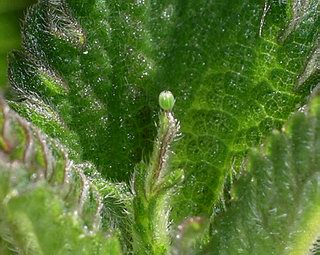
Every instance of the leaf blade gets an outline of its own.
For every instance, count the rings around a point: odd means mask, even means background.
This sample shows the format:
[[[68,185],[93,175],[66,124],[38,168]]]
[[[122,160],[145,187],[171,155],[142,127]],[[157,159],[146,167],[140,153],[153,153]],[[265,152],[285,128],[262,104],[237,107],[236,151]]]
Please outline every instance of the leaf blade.
[[[319,167],[316,163],[319,157],[314,145],[319,143],[318,131],[320,119],[320,102],[318,97],[312,100],[310,106],[313,110],[306,114],[297,113],[292,117],[283,133],[276,132],[271,135],[263,151],[251,153],[247,170],[239,179],[233,191],[233,198],[230,202],[226,211],[216,214],[213,219],[211,243],[207,251],[211,254],[237,254],[241,252],[246,253],[275,254],[313,254],[312,250],[319,236],[319,207],[317,203],[320,195]],[[309,161],[307,165],[302,165],[305,161],[301,162],[301,158],[305,159],[306,154]]]

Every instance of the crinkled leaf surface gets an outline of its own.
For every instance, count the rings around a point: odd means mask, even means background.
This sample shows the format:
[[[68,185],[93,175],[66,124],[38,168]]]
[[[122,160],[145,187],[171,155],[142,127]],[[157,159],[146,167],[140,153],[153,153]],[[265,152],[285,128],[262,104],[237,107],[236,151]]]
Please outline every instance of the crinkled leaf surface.
[[[116,235],[111,235],[110,222],[106,219],[108,215],[103,211],[102,197],[93,178],[86,177],[83,171],[88,171],[89,166],[83,165],[75,165],[68,157],[67,153],[60,144],[40,133],[24,120],[11,111],[0,97],[0,209],[0,254],[53,254],[121,254],[120,247]],[[103,192],[109,195],[113,186],[109,186],[109,192]],[[113,205],[109,204],[109,211]],[[101,177],[98,182],[102,183]]]
[[[7,81],[7,56],[8,52],[15,48],[20,48],[21,41],[20,34],[20,20],[22,16],[22,10],[26,8],[26,6],[30,5],[36,1],[30,0],[15,0],[13,5],[11,0],[1,0],[0,5],[0,86],[4,86]]]
[[[12,102],[11,106],[50,135],[59,138],[74,151],[73,157],[92,161],[105,177],[120,181],[128,181],[133,171],[133,166],[149,153],[155,132],[153,123],[156,118],[155,108],[159,92],[168,88],[175,94],[177,101],[175,108],[176,116],[181,122],[183,138],[175,150],[174,166],[185,169],[186,180],[173,208],[173,217],[180,219],[191,214],[211,214],[212,205],[221,192],[226,174],[230,169],[238,170],[248,147],[259,143],[273,128],[280,127],[319,78],[316,59],[318,54],[319,1],[263,1],[257,0],[231,1],[201,0],[197,1],[161,0],[102,1],[51,0],[39,2],[27,15],[23,32],[24,37],[23,50],[12,55],[10,65],[10,78],[13,89],[11,96],[23,102]]]
[[[295,114],[282,132],[274,132],[265,147],[263,153],[255,151],[249,156],[248,169],[235,184],[232,194],[232,198],[227,207],[226,211],[217,212],[213,220],[212,229],[212,238],[211,243],[207,250],[207,254],[318,254],[319,250],[320,226],[320,208],[319,204],[320,194],[320,101],[318,96],[310,106],[310,112],[306,114],[301,112]]]

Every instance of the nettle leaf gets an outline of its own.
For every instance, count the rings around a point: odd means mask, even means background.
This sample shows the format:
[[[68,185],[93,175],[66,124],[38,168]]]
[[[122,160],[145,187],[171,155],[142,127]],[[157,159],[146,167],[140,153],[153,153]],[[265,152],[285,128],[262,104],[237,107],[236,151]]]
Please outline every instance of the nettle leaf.
[[[20,48],[21,41],[20,34],[20,19],[22,16],[22,10],[36,1],[32,0],[15,0],[14,4],[9,0],[1,0],[0,5],[0,86],[2,89],[7,81],[7,75],[6,77],[7,69],[7,56],[10,51],[15,48]]]
[[[248,163],[248,168],[234,184],[232,192],[232,198],[225,211],[217,212],[213,219],[212,227],[212,239],[206,254],[314,254],[318,254],[320,248],[319,244],[320,232],[320,208],[319,204],[320,194],[320,98],[316,97],[309,106],[308,113],[300,112],[294,114],[282,132],[274,132],[264,147],[263,152],[251,151]]]
[[[181,50],[177,49],[173,55],[180,55],[186,67],[179,70],[181,77],[179,84],[183,83],[186,100],[180,106],[183,113],[175,115],[180,119],[184,138],[177,149],[177,162],[189,175],[177,203],[177,217],[179,218],[191,212],[196,215],[212,213],[210,204],[218,198],[224,180],[225,173],[238,172],[248,148],[259,144],[272,129],[279,128],[304,95],[302,91],[297,92],[297,88],[307,88],[307,83],[313,84],[312,77],[320,78],[313,67],[307,75],[304,66],[315,52],[319,19],[317,15],[318,1],[311,1],[304,8],[297,24],[291,24],[298,18],[293,16],[295,1],[291,1],[285,4],[280,1],[225,1],[213,1],[205,6],[189,1],[190,11],[184,11],[184,18],[187,22],[185,29],[179,27],[177,32],[185,41],[185,46]],[[298,75],[306,76],[303,85],[297,82]],[[191,30],[193,35],[188,37],[182,31]],[[182,54],[188,49],[193,54]],[[176,75],[171,71],[172,75],[165,76],[172,78]],[[202,70],[198,65],[204,65]],[[181,211],[186,206],[190,208]]]
[[[36,129],[9,109],[2,99],[0,99],[0,210],[0,254],[121,254],[120,246],[116,235],[111,235],[112,228],[105,226],[107,216],[103,209],[103,196],[99,193],[93,177],[88,177],[83,173],[88,170],[89,166],[73,164],[66,152],[60,144],[42,134]]]
[[[133,172],[134,167],[144,155],[150,154],[155,130],[153,123],[157,117],[155,103],[160,92],[167,89],[171,90],[177,99],[175,110],[177,118],[181,121],[182,140],[177,146],[172,168],[185,170],[185,181],[173,207],[172,217],[178,221],[189,215],[211,215],[213,204],[221,195],[226,174],[238,171],[249,147],[257,145],[275,128],[279,128],[319,80],[319,73],[317,67],[319,18],[318,13],[319,1],[262,1],[258,0],[232,1],[201,0],[197,1],[99,1],[51,0],[41,1],[28,12],[23,31],[23,51],[12,54],[10,64],[10,78],[13,89],[11,98],[21,100],[10,104],[14,109],[37,125],[49,135],[58,138],[72,149],[72,157],[91,161],[105,177],[120,181],[128,181]]]

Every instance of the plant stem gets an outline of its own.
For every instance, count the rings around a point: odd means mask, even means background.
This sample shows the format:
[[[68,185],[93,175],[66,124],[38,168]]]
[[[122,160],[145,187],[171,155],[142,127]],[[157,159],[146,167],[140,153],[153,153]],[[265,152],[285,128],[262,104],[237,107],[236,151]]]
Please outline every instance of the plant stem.
[[[149,164],[141,163],[136,168],[134,179],[134,185],[133,213],[134,217],[133,234],[133,248],[135,254],[150,254],[154,255],[167,254],[170,246],[170,240],[168,231],[169,221],[170,201],[170,196],[172,189],[181,179],[181,174],[176,175],[169,167],[169,163],[171,152],[170,147],[179,130],[179,124],[170,110],[165,110],[160,113],[159,120],[158,134],[154,144],[153,152]]]

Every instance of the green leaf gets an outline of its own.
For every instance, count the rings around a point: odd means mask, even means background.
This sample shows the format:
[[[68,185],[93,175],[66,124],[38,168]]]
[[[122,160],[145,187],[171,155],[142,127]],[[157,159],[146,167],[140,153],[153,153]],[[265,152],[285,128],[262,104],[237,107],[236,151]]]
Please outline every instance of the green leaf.
[[[263,152],[253,151],[250,155],[247,169],[235,183],[232,192],[232,197],[228,204],[226,209],[216,213],[213,219],[212,227],[212,238],[206,254],[317,254],[311,250],[319,250],[320,224],[320,208],[319,204],[320,192],[320,97],[314,98],[307,113],[299,112],[293,115],[289,123],[282,132],[275,131],[263,148]]]
[[[177,48],[170,59],[172,66],[165,70],[167,82],[180,74],[180,80],[175,82],[183,93],[177,94],[176,115],[180,120],[184,137],[177,150],[177,164],[186,170],[186,182],[176,205],[176,217],[180,218],[189,215],[212,214],[212,204],[221,194],[225,173],[238,172],[248,148],[257,145],[275,128],[279,128],[301,101],[305,94],[302,89],[308,89],[307,82],[299,87],[296,77],[303,74],[304,66],[317,44],[317,27],[320,23],[317,11],[319,1],[310,1],[303,11],[303,16],[287,36],[284,36],[294,18],[292,16],[294,1],[226,1],[203,1],[200,5],[199,1],[190,1],[181,10],[182,15],[180,21],[184,20],[182,27],[178,27],[176,33],[185,43],[185,47]],[[186,63],[179,69],[175,69],[172,63],[177,62],[180,57],[180,63]],[[318,76],[315,68],[310,74]],[[172,45],[184,45],[180,41]],[[186,98],[179,104],[179,98]]]
[[[204,0],[194,1],[120,1],[116,0],[102,1],[55,0],[51,1],[41,1],[28,12],[23,31],[24,38],[23,51],[12,55],[10,65],[10,77],[13,88],[13,97],[20,99],[21,103],[12,103],[14,109],[33,122],[51,136],[59,138],[72,149],[72,158],[91,161],[106,178],[128,182],[135,166],[145,154],[150,154],[155,130],[152,124],[156,119],[156,103],[161,90],[171,90],[176,97],[176,116],[180,121],[184,137],[177,147],[173,168],[185,170],[186,180],[173,207],[172,217],[177,221],[189,215],[212,215],[212,206],[221,196],[225,175],[238,171],[249,147],[257,145],[275,128],[280,128],[291,113],[317,83],[319,76],[316,61],[318,54],[319,1],[263,1],[259,0],[229,1]]]
[[[111,224],[107,227],[103,224],[106,220],[103,211],[102,197],[93,181],[94,177],[86,177],[83,171],[88,171],[89,165],[76,165],[69,158],[65,149],[58,143],[42,134],[36,129],[9,109],[2,99],[0,99],[0,212],[0,251],[7,255],[12,250],[16,254],[121,254],[120,246],[116,235],[111,235]],[[98,181],[103,182],[102,177]],[[106,237],[107,231],[110,237]]]
[[[3,87],[7,81],[7,56],[10,51],[15,48],[20,48],[21,39],[20,36],[20,20],[22,16],[22,10],[33,3],[33,0],[15,0],[13,5],[11,0],[1,0],[0,5],[0,87],[4,88]]]

